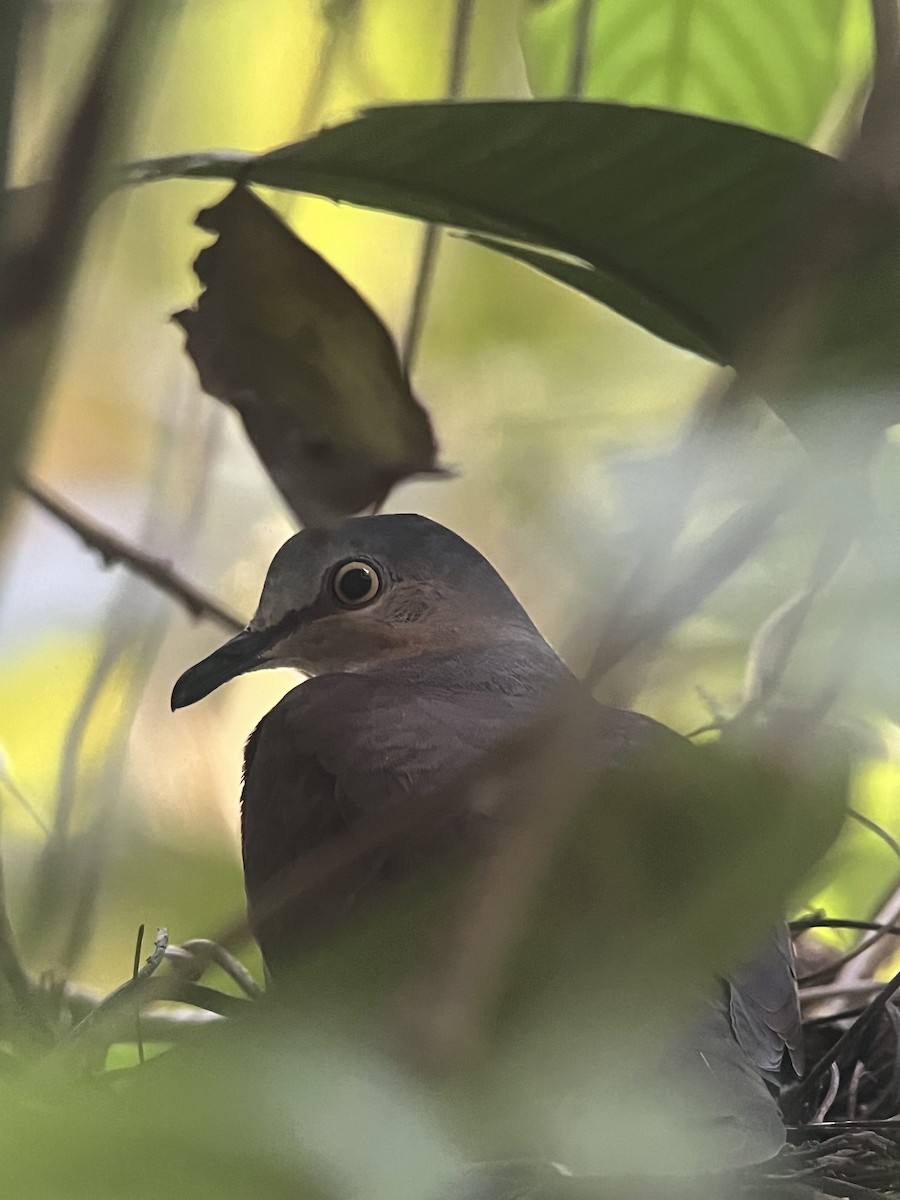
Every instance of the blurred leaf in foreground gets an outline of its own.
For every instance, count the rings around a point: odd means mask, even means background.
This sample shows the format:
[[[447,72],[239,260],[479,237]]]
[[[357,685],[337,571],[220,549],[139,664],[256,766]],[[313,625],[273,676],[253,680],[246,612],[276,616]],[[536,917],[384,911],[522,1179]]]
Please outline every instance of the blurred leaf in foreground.
[[[115,1071],[75,1087],[63,1070],[53,1074],[53,1055],[3,1088],[3,1119],[0,1131],[0,1191],[3,1195],[78,1200],[157,1200],[162,1196],[209,1200],[243,1200],[252,1195],[273,1200],[337,1200],[364,1196],[369,1200],[426,1200],[459,1168],[455,1150],[420,1094],[381,1056],[336,1040],[316,1025],[276,1020],[262,1005],[252,1017],[212,1031],[136,1069]]]
[[[383,502],[392,487],[408,475],[434,471],[436,449],[428,416],[413,396],[388,331],[366,302],[331,266],[284,225],[266,205],[246,189],[238,186],[216,205],[199,213],[197,224],[219,235],[218,240],[199,254],[194,267],[205,288],[195,309],[178,313],[174,319],[187,331],[187,350],[196,365],[204,391],[235,407],[265,468],[303,525],[322,526]]]

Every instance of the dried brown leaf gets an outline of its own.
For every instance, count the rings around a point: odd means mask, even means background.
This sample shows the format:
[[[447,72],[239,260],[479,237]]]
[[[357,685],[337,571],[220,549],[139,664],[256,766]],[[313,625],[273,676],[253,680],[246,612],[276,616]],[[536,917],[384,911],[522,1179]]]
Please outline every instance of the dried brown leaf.
[[[388,330],[356,290],[252,193],[239,185],[215,206],[200,212],[196,224],[220,236],[197,256],[194,269],[205,288],[195,308],[174,316],[187,333],[187,351],[196,365],[203,390],[237,409],[258,456],[287,502],[304,526],[323,526],[382,502],[395,484],[410,475],[435,471],[435,443],[427,413],[413,396]]]

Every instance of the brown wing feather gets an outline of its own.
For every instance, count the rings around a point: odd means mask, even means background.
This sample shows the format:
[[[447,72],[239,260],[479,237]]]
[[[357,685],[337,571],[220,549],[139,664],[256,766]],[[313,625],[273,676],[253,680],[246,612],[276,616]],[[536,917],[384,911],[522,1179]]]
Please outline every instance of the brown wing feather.
[[[293,689],[260,723],[246,745],[242,802],[242,842],[249,911],[254,921],[254,903],[265,883],[302,855],[346,830],[361,815],[416,793],[425,795],[481,756],[519,722],[528,719],[519,698],[488,692],[462,697],[453,691],[423,690],[419,683],[395,671],[388,679],[349,674],[316,677]],[[345,883],[342,893],[327,897],[331,913],[353,901],[364,887],[386,874],[409,868],[429,851],[418,844],[396,846],[374,872],[367,866],[365,878]],[[286,910],[277,922],[253,923],[267,961],[276,945],[288,945],[297,938],[297,916]],[[465,836],[465,821],[455,826],[457,834]],[[453,838],[453,829],[441,832]],[[440,849],[448,849],[445,836]]]
[[[416,792],[427,794],[476,759],[544,704],[547,690],[517,676],[476,687],[434,688],[415,673],[399,669],[371,674],[322,676],[296,687],[262,721],[247,744],[242,811],[243,848],[247,891],[252,918],[254,898],[266,881],[301,855],[346,830],[359,815]],[[756,1071],[774,1083],[787,1051],[799,1071],[802,1058],[802,1034],[787,931],[780,927],[754,961],[733,972],[727,983],[727,1004],[721,1009],[736,1045]],[[597,751],[598,766],[618,764],[659,738],[675,739],[677,735],[647,718],[598,706]],[[288,913],[256,930],[268,962],[297,936],[297,918]],[[372,875],[328,899],[333,911],[352,901]],[[420,855],[399,846],[396,863],[382,863],[385,870],[407,867]],[[537,664],[546,682],[546,664]],[[685,753],[698,753],[686,741]]]
[[[778,1083],[786,1053],[798,1077],[803,1071],[803,1034],[791,943],[786,926],[782,925],[773,930],[763,950],[748,964],[733,971],[729,979],[729,1013],[736,1040],[751,1060],[770,1082]]]

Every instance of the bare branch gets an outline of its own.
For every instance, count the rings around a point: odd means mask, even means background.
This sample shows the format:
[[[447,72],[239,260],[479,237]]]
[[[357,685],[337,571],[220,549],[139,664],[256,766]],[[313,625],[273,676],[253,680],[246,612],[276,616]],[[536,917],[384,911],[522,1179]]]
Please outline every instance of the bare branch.
[[[208,987],[202,986],[167,974],[154,976],[141,990],[141,1004],[163,1002],[184,1007],[156,1011],[144,1012],[144,1036],[149,1038],[147,1020],[172,1014],[176,1019],[173,1023],[182,1026],[208,1023],[210,1019],[239,1015],[247,1010],[248,1001]],[[68,982],[62,987],[62,999],[74,1019],[80,1021],[104,1002],[108,996],[93,987]],[[164,1022],[156,1020],[156,1030],[164,1028]]]
[[[809,1071],[797,1088],[796,1097],[798,1102],[814,1099],[816,1092],[826,1075],[831,1076],[833,1066],[849,1065],[853,1060],[856,1049],[873,1027],[875,1022],[888,1003],[895,1003],[900,986],[900,971],[885,984],[876,984],[875,995],[867,1004],[863,1012],[837,1041]]]
[[[183,606],[193,617],[211,620],[232,633],[241,629],[246,624],[216,600],[204,593],[178,573],[171,564],[134,546],[115,532],[103,526],[42,485],[25,478],[19,478],[19,489],[42,508],[77,535],[87,547],[98,552],[106,566],[120,563]]]
[[[163,961],[168,943],[168,931],[164,928],[158,928],[153,951],[144,964],[134,975],[108,995],[75,1026],[64,1040],[65,1045],[81,1039],[93,1029],[95,1023],[115,1012],[119,1013],[128,1000],[135,1000],[140,996],[142,986],[152,977]]]
[[[847,1000],[865,999],[877,993],[882,986],[879,982],[871,980],[845,984],[835,983],[800,988],[800,999],[803,1006],[825,1002]],[[836,1008],[833,1013],[829,1012],[828,1016],[840,1016],[840,1010]]]
[[[858,955],[842,969],[837,982],[845,985],[864,981],[871,978],[891,952],[893,948],[890,942],[883,940],[878,945],[870,944],[863,947]],[[890,926],[900,922],[900,885],[898,885],[876,915],[874,921],[880,927]]]
[[[763,499],[738,511],[724,522],[709,538],[703,551],[691,569],[684,572],[681,579],[661,594],[652,609],[636,612],[615,607],[614,614],[602,636],[586,676],[586,682],[592,687],[610,670],[640,645],[657,641],[693,612],[747,560],[767,539],[796,491],[794,483],[783,483]]]
[[[436,225],[428,224],[424,231],[412,300],[402,347],[402,364],[407,376],[411,374],[419,345],[437,260],[440,231]],[[447,98],[454,100],[459,98],[462,88],[475,0],[456,0],[454,26],[451,38],[447,88]]]
[[[2,861],[0,861],[0,975],[5,981],[15,1004],[23,1016],[42,1040],[47,1040],[48,1030],[34,1001],[32,984],[22,964],[6,905],[5,882]]]
[[[360,0],[339,0],[335,3],[321,5],[326,28],[323,40],[318,49],[314,71],[308,86],[298,124],[297,137],[304,137],[318,124],[331,83],[340,48],[359,16]]]
[[[140,969],[140,959],[145,928],[145,923],[141,923],[137,932],[132,975],[133,980],[137,979]],[[143,1065],[145,1061],[145,1050],[142,1032],[140,1007],[135,1009],[135,1035],[138,1052],[139,1062]]]
[[[142,1004],[141,1027],[145,1041],[175,1041],[196,1029],[219,1021],[226,1017],[241,1014],[247,1002],[214,990],[169,977],[156,976],[142,990],[140,999]],[[62,1002],[76,1023],[80,1023],[103,1003],[105,996],[95,989],[67,982],[62,989]],[[116,1031],[116,1041],[132,1041],[134,1036],[133,1028],[123,1022],[122,1028]],[[166,1009],[142,1007],[166,1001]]]
[[[209,966],[216,965],[251,999],[256,999],[262,995],[263,990],[243,964],[223,946],[209,939],[192,939],[180,946],[169,946],[167,953],[177,974],[195,981],[200,978]]]
[[[591,41],[596,4],[595,0],[579,0],[574,16],[573,23],[571,56],[569,64],[566,94],[573,98],[581,98],[590,62]]]
[[[829,1085],[825,1095],[815,1114],[812,1118],[812,1123],[816,1124],[824,1121],[834,1102],[840,1087],[841,1073],[837,1063],[831,1062]]]

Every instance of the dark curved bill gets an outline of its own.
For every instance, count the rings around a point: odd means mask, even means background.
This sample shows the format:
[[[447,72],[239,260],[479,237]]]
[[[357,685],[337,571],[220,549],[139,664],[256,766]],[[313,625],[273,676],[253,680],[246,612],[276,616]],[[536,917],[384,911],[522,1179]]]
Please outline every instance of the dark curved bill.
[[[173,711],[190,705],[205,697],[224,683],[242,674],[265,665],[263,654],[277,639],[277,632],[270,630],[252,630],[248,628],[242,631],[208,656],[182,674],[174,686],[171,698],[171,707]]]

